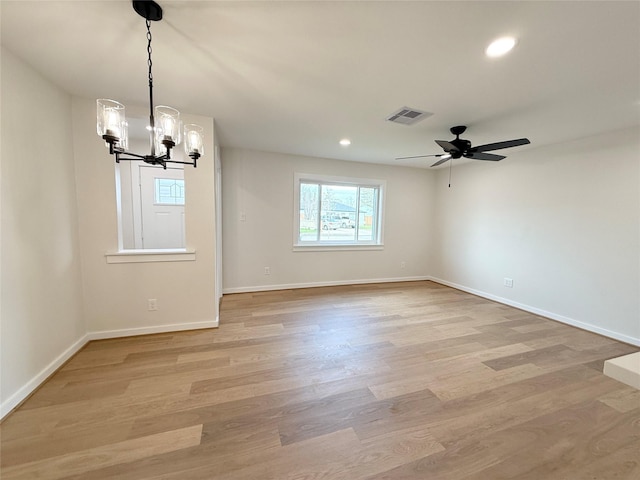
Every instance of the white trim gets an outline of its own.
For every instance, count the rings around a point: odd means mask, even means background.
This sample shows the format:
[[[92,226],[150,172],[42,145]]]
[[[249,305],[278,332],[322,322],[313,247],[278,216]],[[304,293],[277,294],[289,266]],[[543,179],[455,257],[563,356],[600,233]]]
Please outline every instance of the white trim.
[[[290,284],[265,285],[225,288],[223,290],[223,294],[242,293],[264,291],[298,289],[318,287],[351,285],[381,283],[390,283],[431,280],[429,276],[416,276],[412,277],[385,278],[371,279],[365,279],[334,281],[310,282]]]
[[[336,176],[320,174],[300,173],[295,171],[294,175],[294,179],[299,183],[300,180],[307,180],[327,184],[352,186],[356,184],[366,186],[379,186],[386,185],[386,180],[366,178],[345,176]]]
[[[124,237],[122,215],[122,203],[121,170],[120,172],[121,164],[119,163],[115,163],[115,183],[116,205],[117,223],[118,245],[118,249],[121,250],[124,248]]]
[[[577,320],[524,304],[468,287],[434,277],[428,277],[431,281],[463,291],[481,297],[541,316],[553,320],[608,337],[629,344],[640,347],[640,338],[637,338]]]
[[[344,250],[344,251],[367,250],[384,250],[384,244],[355,244],[351,245],[347,244],[335,244],[335,245],[324,243],[326,244],[299,245],[301,244],[293,245],[292,252],[297,252],[339,251]]]
[[[153,326],[113,330],[108,330],[89,332],[87,335],[88,340],[97,340],[128,337],[133,336],[192,330],[215,328],[219,327],[219,317],[212,321],[205,321],[180,324],[174,324]]]
[[[223,273],[222,264],[223,259],[222,250],[223,241],[222,236],[222,171],[220,153],[220,147],[216,144],[214,147],[214,182],[215,188],[214,192],[215,210],[215,217],[214,221],[215,233],[215,293],[217,301],[216,310],[216,314],[220,309],[220,302],[222,298]]]
[[[0,405],[0,419],[2,419],[28,397],[53,374],[60,368],[73,356],[84,347],[89,340],[87,335],[85,334],[68,348],[35,376],[13,394]]]
[[[140,178],[141,178],[140,169],[145,163],[141,161],[132,161],[127,163],[129,163],[131,182],[132,215],[133,221],[134,243],[135,248],[143,248],[142,227],[142,204]]]
[[[108,264],[131,263],[165,262],[186,261],[196,261],[196,251],[192,249],[146,249],[144,250],[124,250],[116,252],[109,252],[105,253],[106,260]]]

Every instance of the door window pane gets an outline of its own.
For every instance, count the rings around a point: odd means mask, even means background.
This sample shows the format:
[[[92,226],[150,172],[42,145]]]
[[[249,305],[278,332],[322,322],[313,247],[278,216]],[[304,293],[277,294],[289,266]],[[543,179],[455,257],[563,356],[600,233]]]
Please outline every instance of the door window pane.
[[[184,205],[185,201],[185,197],[184,180],[177,179],[155,178],[155,204],[168,205]]]

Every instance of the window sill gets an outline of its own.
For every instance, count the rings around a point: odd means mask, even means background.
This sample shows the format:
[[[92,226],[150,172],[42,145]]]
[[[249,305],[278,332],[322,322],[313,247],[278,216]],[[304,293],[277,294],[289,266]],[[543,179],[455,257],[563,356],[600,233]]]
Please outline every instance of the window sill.
[[[365,251],[384,250],[384,244],[379,244],[365,245],[365,244],[343,245],[345,244],[337,245],[325,244],[303,245],[297,244],[293,246],[293,252],[326,251],[354,251],[358,250]]]
[[[195,261],[196,257],[196,250],[178,249],[148,249],[144,250],[126,250],[115,252],[109,252],[105,254],[106,260],[108,264],[133,263],[169,262],[186,261]]]

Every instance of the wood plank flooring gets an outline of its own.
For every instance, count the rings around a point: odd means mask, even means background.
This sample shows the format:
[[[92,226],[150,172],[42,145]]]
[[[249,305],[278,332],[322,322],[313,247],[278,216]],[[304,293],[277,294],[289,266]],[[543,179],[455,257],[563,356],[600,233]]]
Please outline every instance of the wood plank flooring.
[[[221,328],[91,342],[1,424],[1,479],[114,479],[319,480],[427,479],[431,480],[496,479],[640,479],[640,392],[601,374],[604,360],[637,351],[634,347],[430,282],[407,282],[226,295],[222,301]]]

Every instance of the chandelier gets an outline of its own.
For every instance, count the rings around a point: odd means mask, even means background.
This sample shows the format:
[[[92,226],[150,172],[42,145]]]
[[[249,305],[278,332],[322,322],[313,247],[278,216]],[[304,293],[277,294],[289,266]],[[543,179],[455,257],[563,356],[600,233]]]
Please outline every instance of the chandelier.
[[[149,99],[150,123],[148,128],[150,132],[150,155],[141,155],[127,151],[128,145],[128,124],[125,117],[125,106],[118,102],[108,99],[97,99],[97,133],[105,141],[111,155],[115,155],[115,161],[140,161],[153,165],[161,165],[165,170],[168,163],[174,163],[192,165],[197,168],[197,160],[203,153],[203,128],[194,124],[182,125],[179,112],[171,107],[163,106],[154,107],[153,100],[152,52],[151,43],[152,39],[150,26],[152,21],[158,21],[162,19],[162,9],[156,2],[147,0],[132,0],[134,10],[146,20],[147,36]],[[179,161],[171,159],[171,149],[181,143],[184,135],[184,150],[186,155],[191,158],[192,162]]]

